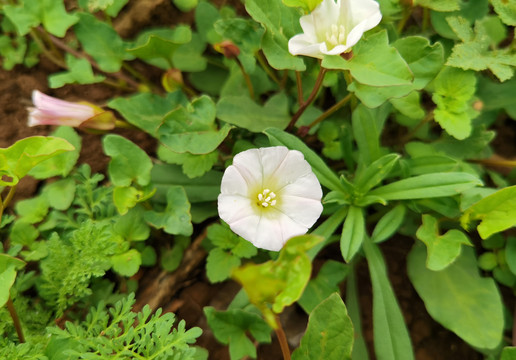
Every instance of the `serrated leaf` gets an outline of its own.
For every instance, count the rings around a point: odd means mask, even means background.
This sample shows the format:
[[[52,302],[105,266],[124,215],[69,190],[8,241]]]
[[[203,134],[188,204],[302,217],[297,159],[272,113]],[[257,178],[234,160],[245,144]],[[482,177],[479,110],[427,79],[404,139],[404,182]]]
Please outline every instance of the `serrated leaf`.
[[[116,110],[121,113],[124,118],[131,124],[143,130],[152,136],[157,137],[157,130],[161,124],[163,117],[169,112],[180,105],[186,105],[187,99],[182,92],[170,93],[165,97],[150,93],[142,93],[127,98],[119,97],[112,100],[108,103],[109,107]]]
[[[439,271],[444,269],[456,260],[455,259],[461,254],[462,245],[472,245],[470,241],[466,235],[460,231],[455,229],[450,230],[441,236],[439,233],[439,228],[437,219],[431,215],[423,214],[422,220],[422,224],[417,231],[416,236],[420,240],[426,245],[428,254],[426,264],[427,268],[434,271]]]
[[[190,205],[183,187],[174,185],[169,187],[166,195],[167,201],[167,205],[163,212],[153,211],[149,211],[144,214],[144,218],[149,224],[170,234],[190,236],[194,230],[191,222]]]
[[[134,183],[144,186],[148,184],[150,180],[150,172],[152,168],[152,163],[145,151],[132,142],[119,135],[109,134],[104,137],[103,142],[103,148],[106,155],[110,156],[111,160],[108,167],[109,176],[114,185],[122,187],[126,187]]]
[[[435,320],[473,346],[482,349],[495,349],[502,340],[504,324],[503,305],[499,290],[493,278],[481,276],[478,272],[477,262],[472,248],[465,247],[455,262],[442,271],[432,271],[427,269],[425,265],[426,252],[423,246],[415,246],[408,257],[408,275],[418,294],[422,298],[429,313]]]
[[[475,75],[471,72],[466,72],[455,68],[445,67],[439,74],[433,82],[435,89],[432,99],[437,106],[434,112],[434,118],[446,132],[457,139],[462,140],[466,138],[471,134],[472,128],[471,121],[479,114],[472,108],[472,100],[476,87],[476,80]]]
[[[481,22],[477,21],[473,31],[466,19],[459,17],[449,17],[447,20],[452,29],[463,42],[455,45],[450,56],[447,61],[447,65],[469,70],[479,71],[488,69],[492,71],[502,82],[511,78],[514,73],[513,67],[516,66],[516,54],[508,49],[497,49],[491,50],[490,45],[490,39],[484,26]]]
[[[339,56],[325,56],[322,62],[322,66],[329,69],[349,70],[351,74],[359,83],[367,85],[376,86],[410,85],[414,77],[406,61],[402,58],[397,49],[389,45],[387,31],[383,30],[364,38],[353,47],[353,57],[348,61]]]
[[[265,55],[271,66],[278,70],[287,69],[302,71],[306,69],[302,58],[291,55],[288,51],[288,39],[301,31],[299,23],[300,14],[297,10],[286,6],[278,0],[246,0],[245,3],[246,10],[254,20],[260,23],[265,27],[266,31],[262,39],[262,48]]]
[[[218,130],[215,122],[216,107],[210,97],[206,96],[202,96],[195,100],[185,108],[180,107],[167,114],[158,130],[158,136],[163,145],[175,152],[181,153],[188,152],[194,154],[206,154],[214,151],[227,136],[232,127],[226,123]]]
[[[502,21],[507,25],[516,26],[516,2],[513,0],[490,0],[491,3],[495,11],[499,16]]]
[[[65,140],[74,147],[74,150],[68,151],[53,157],[40,163],[30,170],[28,174],[38,179],[44,179],[56,176],[66,177],[73,169],[79,157],[83,140],[81,138],[72,127],[63,126],[57,128],[51,135]]]
[[[468,208],[461,217],[461,222],[462,226],[467,228],[468,224],[472,221],[477,220],[481,221],[477,228],[477,230],[482,238],[485,239],[496,233],[503,231],[516,225],[516,186],[510,186],[485,197]]]
[[[283,130],[288,124],[290,120],[288,100],[287,96],[282,92],[272,96],[262,107],[247,96],[222,96],[217,105],[217,117],[226,122],[251,131],[252,132],[261,132],[271,127],[277,128]]]
[[[301,341],[299,348],[295,350],[292,356],[292,360],[346,360],[351,359],[351,355],[354,338],[354,331],[352,322],[347,313],[347,309],[338,293],[333,293],[316,307],[309,316],[309,320],[306,332]]]
[[[79,13],[79,21],[74,27],[74,31],[84,50],[95,59],[98,65],[103,71],[110,72],[116,72],[120,70],[123,61],[132,59],[131,55],[125,51],[125,43],[111,26],[95,18],[93,15],[85,13]]]

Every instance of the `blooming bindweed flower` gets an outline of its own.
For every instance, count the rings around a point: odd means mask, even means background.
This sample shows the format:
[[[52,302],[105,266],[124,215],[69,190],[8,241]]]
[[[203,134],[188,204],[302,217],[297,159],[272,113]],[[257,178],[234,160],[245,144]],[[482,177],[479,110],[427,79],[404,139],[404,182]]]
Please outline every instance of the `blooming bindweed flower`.
[[[225,221],[235,233],[252,243],[257,247],[278,252],[289,238],[306,233],[319,217],[323,208],[321,202],[322,190],[318,180],[301,152],[281,146],[246,150],[234,156],[233,164],[226,169],[221,182],[221,193],[218,197],[218,211],[221,219]]]
[[[350,51],[352,46],[356,44],[360,39],[365,31],[369,30],[378,25],[381,20],[382,16],[379,9],[379,4],[373,0],[335,0],[323,0],[311,13],[300,18],[300,24],[304,33],[296,35],[289,40],[288,44],[289,52],[294,55],[304,55],[318,58],[322,58],[325,55],[338,55]]]
[[[90,128],[102,130],[108,130],[114,128],[115,120],[113,114],[87,102],[81,103],[69,102],[49,96],[35,89],[32,94],[32,100],[35,107],[28,107],[29,115],[28,126],[49,125],[59,125]]]

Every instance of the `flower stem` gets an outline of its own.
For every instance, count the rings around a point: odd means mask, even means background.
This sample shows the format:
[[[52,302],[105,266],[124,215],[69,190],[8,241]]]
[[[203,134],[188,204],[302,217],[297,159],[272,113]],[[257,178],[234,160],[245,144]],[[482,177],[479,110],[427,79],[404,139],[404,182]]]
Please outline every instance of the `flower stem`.
[[[332,115],[334,113],[339,109],[349,102],[353,95],[354,94],[350,93],[342,99],[327,110],[322,114],[315,120],[310,124],[308,126],[310,129],[321,122],[325,119]]]
[[[321,67],[321,69],[316,80],[314,87],[311,92],[306,101],[302,102],[297,112],[295,113],[287,127],[287,131],[292,130],[298,120],[304,112],[308,106],[312,103],[322,85],[324,77],[327,71],[326,68]]]
[[[430,111],[412,130],[400,140],[402,146],[404,145],[414,137],[414,136],[424,125],[432,120],[433,120],[434,115],[434,111]]]
[[[301,75],[299,71],[296,71],[296,78],[297,90],[298,102],[300,105],[303,101],[303,97],[302,80]]]
[[[9,296],[8,300],[7,301],[7,308],[13,321],[14,326],[19,339],[20,344],[25,342],[25,340],[23,332],[19,318],[13,304],[11,297]]]
[[[3,201],[0,196],[0,224],[3,214],[4,210],[8,205],[12,199],[16,190],[16,185],[15,185],[11,187],[5,199]]]
[[[234,59],[241,71],[247,86],[251,99],[254,99],[255,95],[254,93],[254,89],[249,75],[248,75],[239,59],[236,56]]]
[[[270,66],[261,51],[255,53],[255,56],[258,61],[263,69],[266,73],[273,81],[279,85],[280,85],[280,81],[274,72],[274,71]]]
[[[278,316],[276,316],[276,322],[277,326],[275,330],[281,349],[283,357],[284,360],[290,360],[291,356],[289,347],[285,333],[281,324],[281,322]]]

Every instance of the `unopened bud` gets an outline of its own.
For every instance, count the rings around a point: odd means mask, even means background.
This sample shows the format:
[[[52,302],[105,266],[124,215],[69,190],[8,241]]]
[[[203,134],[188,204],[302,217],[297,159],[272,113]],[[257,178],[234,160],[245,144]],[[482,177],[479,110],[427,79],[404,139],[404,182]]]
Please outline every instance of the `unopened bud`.
[[[228,40],[225,40],[221,42],[213,45],[214,49],[218,52],[223,54],[226,58],[231,59],[233,59],[237,57],[240,53],[240,51],[237,45],[235,45],[232,41]]]
[[[184,84],[183,77],[181,71],[177,69],[170,69],[165,73],[163,74],[162,79],[161,78],[163,88],[168,92],[172,92],[182,88]]]

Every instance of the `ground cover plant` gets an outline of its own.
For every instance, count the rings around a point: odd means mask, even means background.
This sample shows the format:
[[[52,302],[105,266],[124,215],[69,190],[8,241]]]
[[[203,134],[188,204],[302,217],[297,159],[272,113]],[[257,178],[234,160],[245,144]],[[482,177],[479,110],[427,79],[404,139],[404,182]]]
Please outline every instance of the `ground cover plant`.
[[[0,232],[0,359],[377,359],[381,360],[440,359],[516,359],[516,336],[513,328],[516,249],[515,125],[516,113],[515,46],[516,2],[512,0],[258,0],[229,1],[183,0],[0,0],[0,53],[6,86],[0,98],[5,130],[0,155]]]

